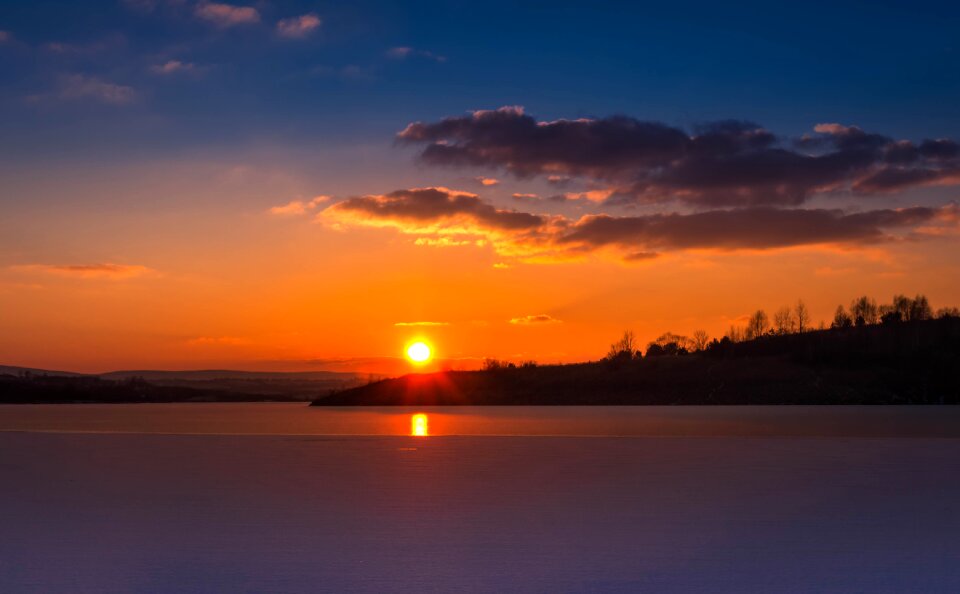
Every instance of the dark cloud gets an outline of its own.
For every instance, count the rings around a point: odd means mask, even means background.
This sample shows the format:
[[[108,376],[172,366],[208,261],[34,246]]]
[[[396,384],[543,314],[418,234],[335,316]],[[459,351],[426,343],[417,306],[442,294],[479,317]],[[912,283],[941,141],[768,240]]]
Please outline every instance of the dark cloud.
[[[333,205],[324,212],[328,214],[347,214],[377,220],[419,223],[435,223],[446,219],[465,218],[487,229],[500,230],[525,230],[538,227],[544,223],[543,217],[523,212],[497,209],[474,194],[441,188],[418,188],[398,190],[382,196],[366,196],[350,198]]]
[[[638,165],[658,166],[683,154],[688,138],[683,132],[660,123],[644,122],[625,117],[613,117],[600,120],[561,120],[544,124],[523,113],[522,108],[501,108],[494,111],[478,111],[469,116],[445,119],[433,124],[413,123],[398,135],[401,141],[427,144],[422,154],[422,159],[430,164],[500,166],[521,177],[549,173],[606,177],[613,171],[633,168]]]
[[[419,158],[432,165],[500,167],[519,177],[545,176],[548,181],[579,177],[612,188],[609,203],[646,203],[676,200],[708,208],[722,206],[800,205],[812,195],[854,187],[862,193],[889,191],[876,182],[864,183],[893,164],[910,164],[912,174],[896,176],[906,183],[899,188],[921,185],[956,183],[955,171],[960,165],[960,145],[950,139],[926,140],[918,145],[867,132],[857,127],[830,123],[816,125],[814,133],[791,143],[752,122],[729,120],[696,126],[692,133],[658,122],[641,121],[624,115],[595,119],[538,121],[515,106],[427,123],[415,122],[397,135],[401,142],[424,145]]]
[[[960,144],[950,139],[938,139],[936,140],[926,140],[921,143],[918,150],[922,156],[931,159],[941,159],[946,160],[960,158]]]
[[[854,191],[861,194],[871,194],[900,191],[910,187],[929,185],[952,185],[960,183],[960,164],[951,167],[935,169],[919,167],[888,166],[877,170],[870,175],[856,182],[853,187]]]
[[[442,188],[397,190],[387,195],[352,198],[326,208],[322,216],[338,224],[393,228],[418,236],[417,243],[428,245],[490,245],[499,254],[525,259],[542,261],[578,258],[600,250],[611,250],[630,262],[651,259],[663,252],[703,249],[727,251],[744,250],[761,250],[814,245],[868,245],[903,238],[942,234],[956,229],[960,219],[957,206],[880,209],[853,213],[835,209],[757,207],[637,216],[589,215],[576,219],[559,216],[542,216],[496,208],[475,195]],[[450,235],[472,236],[458,240]]]
[[[920,207],[896,210],[887,209],[848,214],[839,210],[817,209],[781,209],[765,207],[710,211],[690,214],[660,214],[632,217],[616,217],[608,215],[586,215],[569,228],[557,241],[564,243],[578,243],[593,247],[615,246],[627,249],[640,248],[651,250],[716,249],[721,250],[766,249],[818,244],[869,244],[891,239],[890,230],[915,226],[936,219],[939,209]]]

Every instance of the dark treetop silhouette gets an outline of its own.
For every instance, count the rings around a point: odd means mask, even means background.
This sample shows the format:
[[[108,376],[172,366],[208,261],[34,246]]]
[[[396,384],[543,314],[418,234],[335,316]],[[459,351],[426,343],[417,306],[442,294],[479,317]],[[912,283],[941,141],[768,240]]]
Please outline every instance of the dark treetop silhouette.
[[[704,331],[696,331],[691,338],[667,332],[648,344],[644,355],[630,330],[612,344],[605,358],[598,362],[567,365],[538,366],[534,363],[514,364],[490,359],[482,371],[453,371],[431,374],[415,374],[350,389],[316,400],[313,405],[363,405],[576,404],[929,404],[960,403],[960,377],[955,371],[960,363],[960,310],[945,307],[934,314],[924,295],[911,299],[897,295],[890,305],[877,306],[868,296],[853,300],[848,311],[840,306],[830,329],[822,321],[816,330],[810,329],[809,313],[803,301],[777,311],[772,325],[763,309],[752,314],[744,327],[732,327],[725,337],[709,341]]]

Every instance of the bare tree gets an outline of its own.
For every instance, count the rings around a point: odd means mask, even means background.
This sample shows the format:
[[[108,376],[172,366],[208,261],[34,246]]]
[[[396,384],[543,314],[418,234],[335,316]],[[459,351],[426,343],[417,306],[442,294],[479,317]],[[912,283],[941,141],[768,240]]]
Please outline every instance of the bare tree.
[[[792,333],[794,329],[794,322],[790,306],[784,306],[777,310],[774,315],[773,322],[774,329],[777,334],[784,335]]]
[[[907,297],[903,295],[894,295],[891,308],[891,312],[899,316],[895,319],[899,321],[906,321],[910,319],[911,308],[912,304],[911,300]]]
[[[919,294],[911,301],[910,314],[910,320],[927,320],[933,317],[932,309],[925,295]]]
[[[692,333],[691,344],[694,351],[704,351],[709,341],[709,336],[705,330],[697,330]]]
[[[850,313],[855,325],[860,326],[868,324],[875,324],[878,320],[878,308],[874,300],[866,296],[862,296],[851,303],[850,308]]]
[[[842,305],[838,305],[830,328],[847,328],[853,325],[853,321],[851,317],[844,309]]]
[[[658,337],[652,342],[657,344],[662,347],[667,347],[667,345],[674,344],[676,349],[683,348],[689,351],[692,347],[691,340],[685,336],[673,334],[672,332],[666,332]]]
[[[746,339],[752,339],[763,336],[769,328],[769,319],[766,313],[762,309],[756,311],[750,318],[747,324],[746,333]]]
[[[803,333],[809,325],[810,321],[810,314],[803,300],[798,300],[794,309],[796,325],[798,333]]]
[[[960,318],[960,308],[954,307],[945,307],[937,310],[936,315],[936,319],[955,318]]]
[[[735,343],[742,342],[745,338],[745,332],[743,328],[736,326],[731,326],[727,332],[726,336],[730,341]]]
[[[635,336],[632,331],[625,331],[621,339],[611,345],[606,358],[611,360],[620,359],[626,359],[633,358],[636,352],[637,348]]]

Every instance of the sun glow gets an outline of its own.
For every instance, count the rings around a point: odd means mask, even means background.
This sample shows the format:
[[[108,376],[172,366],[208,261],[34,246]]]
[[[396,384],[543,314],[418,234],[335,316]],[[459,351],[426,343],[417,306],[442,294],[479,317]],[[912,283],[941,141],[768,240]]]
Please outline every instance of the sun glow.
[[[428,418],[426,414],[418,413],[411,416],[411,436],[428,436]]]
[[[420,364],[428,362],[431,358],[432,354],[430,347],[426,343],[418,341],[409,345],[406,351],[407,357],[414,363]]]

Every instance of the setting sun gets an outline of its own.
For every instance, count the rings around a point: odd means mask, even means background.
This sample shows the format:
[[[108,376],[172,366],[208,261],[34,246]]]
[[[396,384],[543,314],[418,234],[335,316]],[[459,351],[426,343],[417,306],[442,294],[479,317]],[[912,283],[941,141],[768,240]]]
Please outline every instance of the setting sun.
[[[406,353],[408,358],[415,363],[426,363],[431,359],[432,353],[430,348],[426,343],[418,341],[408,346]]]
[[[428,436],[428,419],[427,414],[419,413],[413,415],[411,419],[411,436]]]

